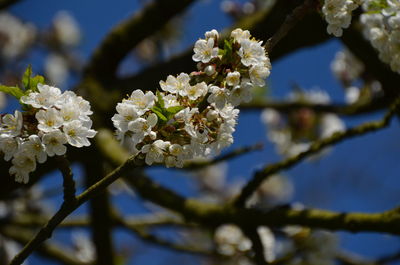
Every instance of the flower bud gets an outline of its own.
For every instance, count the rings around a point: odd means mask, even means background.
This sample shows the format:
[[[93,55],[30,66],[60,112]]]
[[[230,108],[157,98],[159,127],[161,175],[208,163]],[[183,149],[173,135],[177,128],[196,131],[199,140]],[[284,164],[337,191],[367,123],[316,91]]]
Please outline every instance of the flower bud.
[[[211,76],[215,73],[215,66],[213,65],[207,65],[209,66],[205,67],[204,71],[206,75]]]

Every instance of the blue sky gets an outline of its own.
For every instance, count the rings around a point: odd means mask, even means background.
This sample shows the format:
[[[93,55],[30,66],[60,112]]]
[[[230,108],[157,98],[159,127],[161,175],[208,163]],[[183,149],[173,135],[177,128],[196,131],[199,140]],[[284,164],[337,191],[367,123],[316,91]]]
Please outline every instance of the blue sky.
[[[399,130],[398,121],[396,120],[390,128],[340,144],[327,156],[313,163],[306,162],[285,173],[292,179],[296,189],[293,201],[301,202],[308,206],[344,211],[361,211],[370,212],[386,210],[400,204],[400,196],[398,192],[400,165],[398,161],[400,146],[398,139]],[[84,58],[88,58],[96,46],[112,27],[139,9],[141,1],[123,0],[110,2],[105,0],[97,1],[82,0],[58,1],[45,0],[41,1],[24,0],[14,6],[10,11],[26,20],[34,22],[39,28],[45,28],[49,26],[54,15],[59,10],[67,10],[73,15],[81,26],[84,38],[79,50]],[[320,46],[306,49],[286,57],[274,63],[269,81],[273,97],[284,98],[294,82],[306,89],[318,87],[326,90],[335,102],[343,102],[343,92],[331,73],[329,65],[336,52],[341,49],[340,41],[332,40]],[[264,127],[260,121],[259,112],[241,112],[241,114],[235,135],[235,142],[232,148],[254,144],[261,141],[265,143],[265,149],[242,157],[231,162],[228,175],[230,180],[249,178],[256,167],[281,159],[274,152],[274,147],[266,140]],[[185,24],[182,42],[177,49],[181,49],[190,45],[207,31],[214,28],[219,30],[231,24],[231,20],[220,11],[218,0],[201,0],[191,7]],[[400,241],[395,237],[373,233],[353,234],[341,232],[341,243],[348,249],[369,257],[374,257],[392,252],[400,249]],[[190,195],[191,191],[188,187],[187,179],[179,174],[173,172],[155,177],[158,181],[186,195]],[[170,255],[158,248],[153,248],[148,252],[135,258],[130,264],[164,264],[161,257]],[[133,212],[144,210],[130,202],[128,198],[122,198],[117,201],[123,208]],[[346,118],[346,123],[352,125],[365,121],[365,117]],[[123,242],[133,239],[120,231],[116,236],[117,241]],[[30,265],[50,264],[38,258],[31,258]],[[40,52],[31,62],[34,67],[41,64]],[[45,181],[50,185],[55,182],[52,177]],[[62,238],[66,238],[65,232],[57,232]],[[382,113],[370,116],[378,119]]]

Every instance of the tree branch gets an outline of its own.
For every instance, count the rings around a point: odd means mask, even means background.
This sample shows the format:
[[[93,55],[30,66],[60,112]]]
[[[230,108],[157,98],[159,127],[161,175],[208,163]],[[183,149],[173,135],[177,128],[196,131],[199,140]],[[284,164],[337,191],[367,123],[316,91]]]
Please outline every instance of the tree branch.
[[[157,1],[153,1],[142,10],[138,12],[133,16],[124,22],[115,27],[106,37],[102,42],[93,55],[86,69],[86,73],[101,79],[108,77],[112,77],[115,73],[120,62],[139,42],[155,33],[156,31],[160,29],[172,18],[181,12],[192,3],[195,1],[193,0],[181,0],[177,1],[165,0],[159,0]]]
[[[253,177],[244,187],[238,197],[234,200],[234,205],[238,207],[243,207],[246,201],[258,188],[264,180],[270,176],[279,172],[280,171],[288,169],[293,166],[298,164],[306,158],[320,151],[324,148],[350,138],[358,136],[384,128],[388,126],[392,117],[396,114],[399,102],[398,98],[389,111],[381,121],[369,122],[347,130],[342,132],[335,132],[332,136],[313,142],[309,148],[309,149],[297,155],[280,162],[266,166],[263,169],[256,172]]]
[[[194,170],[216,164],[225,161],[229,160],[248,153],[254,151],[261,150],[263,149],[263,145],[262,143],[258,143],[251,146],[247,146],[235,149],[232,151],[223,155],[222,155],[210,160],[198,162],[196,161],[192,161],[185,163],[183,169],[186,170]]]
[[[257,227],[245,227],[243,228],[242,228],[245,235],[251,240],[252,244],[252,249],[254,253],[254,257],[252,257],[252,258],[257,265],[267,265],[266,259],[264,253],[264,247],[261,239],[260,236],[257,231]]]
[[[158,86],[159,80],[164,80],[168,74],[174,75],[183,72],[187,72],[194,68],[194,64],[192,58],[192,46],[180,54],[173,57],[168,61],[150,67],[130,77],[119,79],[113,85],[124,90],[123,95],[129,92],[134,88],[146,88],[146,90],[155,90]],[[291,32],[280,41],[280,45],[276,46],[269,54],[272,61],[276,60],[290,53],[302,48],[319,44],[331,38],[326,32],[326,28],[320,16],[315,12],[308,14],[298,23],[292,28]],[[262,10],[255,14],[244,18],[229,29],[239,28],[248,29],[254,37],[263,40],[269,39],[281,26],[288,14],[291,14],[294,9],[305,1],[303,0],[293,0],[289,1],[276,1],[275,5],[270,9]],[[221,39],[228,37],[228,29],[225,34],[221,34]],[[313,28],[312,32],[308,29]]]
[[[58,262],[67,265],[89,265],[88,263],[82,262],[74,258],[73,253],[66,251],[64,247],[58,246],[53,242],[46,244],[42,244],[38,249],[38,254],[44,257]],[[6,225],[8,226],[3,226],[0,230],[1,234],[6,237],[21,244],[26,244],[33,237],[33,233],[31,231],[10,225]]]
[[[109,185],[133,167],[135,166],[134,158],[129,158],[125,163],[118,167],[113,171],[105,177],[89,188],[84,192],[77,197],[76,201],[63,202],[60,208],[57,212],[48,222],[25,246],[14,258],[10,264],[11,265],[17,265],[22,264],[25,259],[47,239],[51,237],[53,231],[65,218],[86,201],[102,192]]]
[[[270,52],[277,43],[286,36],[291,29],[296,25],[297,25],[302,18],[315,7],[317,1],[313,0],[305,0],[301,5],[297,7],[286,17],[284,22],[274,34],[274,35],[269,38],[265,44],[265,48],[267,52]]]
[[[14,4],[20,1],[21,0],[0,0],[0,10],[5,9]]]
[[[258,110],[267,108],[271,108],[276,110],[280,112],[287,113],[291,111],[297,110],[301,108],[307,108],[311,109],[316,112],[329,113],[333,113],[344,116],[352,116],[366,114],[384,109],[390,104],[390,100],[386,98],[377,98],[368,103],[358,104],[318,104],[299,102],[260,101],[256,101],[245,104],[240,105],[240,110]]]
[[[92,238],[96,251],[96,265],[114,265],[115,263],[112,233],[113,227],[113,223],[108,191],[106,190],[92,199],[89,203],[90,225]],[[87,159],[84,165],[86,185],[87,188],[99,181],[104,174],[102,159],[96,150],[92,155],[87,154],[90,159]]]
[[[63,191],[64,195],[63,199],[67,202],[72,201],[72,203],[76,200],[75,193],[76,192],[75,187],[75,183],[73,178],[73,174],[71,169],[70,164],[66,156],[62,156],[56,156],[56,161],[59,169],[62,174],[63,178]]]

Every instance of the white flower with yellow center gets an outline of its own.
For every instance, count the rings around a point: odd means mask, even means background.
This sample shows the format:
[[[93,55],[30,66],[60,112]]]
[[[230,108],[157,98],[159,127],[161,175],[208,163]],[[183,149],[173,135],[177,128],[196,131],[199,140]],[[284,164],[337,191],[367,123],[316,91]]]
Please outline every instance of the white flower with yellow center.
[[[13,166],[11,167],[10,167],[9,171],[10,175],[15,175],[15,181],[18,182],[27,184],[29,180],[29,173],[35,170],[36,168],[36,162],[35,158],[24,152],[18,152],[14,157],[12,161]]]
[[[37,92],[30,93],[30,94],[26,96],[22,96],[20,100],[22,103],[30,105],[34,107],[35,108],[42,108],[47,109],[56,105],[61,95],[61,91],[59,88],[51,86],[45,85],[39,83],[37,86],[39,93]]]
[[[90,144],[89,140],[86,138],[92,138],[96,135],[96,131],[89,129],[91,126],[91,121],[89,122],[84,123],[78,120],[75,120],[68,123],[65,123],[63,127],[63,131],[69,144],[76,147],[89,146]]]
[[[35,135],[30,135],[28,139],[28,141],[26,141],[21,144],[20,151],[25,153],[33,157],[40,163],[44,163],[47,159],[47,155],[45,151],[45,147],[41,140],[39,136]]]
[[[236,71],[232,72],[231,72],[227,74],[226,78],[226,82],[228,85],[233,87],[238,85],[240,82],[240,73]]]
[[[134,91],[133,91],[131,95],[128,99],[123,100],[123,103],[129,103],[133,105],[137,110],[137,112],[139,116],[143,114],[147,111],[154,106],[155,99],[155,95],[150,91],[144,93],[142,90],[138,89]]]
[[[187,89],[190,85],[189,83],[190,79],[189,75],[185,73],[181,73],[175,78],[174,76],[170,75],[168,76],[166,81],[160,81],[160,86],[162,90],[169,92],[173,94],[178,94],[181,96],[186,96],[187,94]]]
[[[64,133],[58,130],[55,130],[45,134],[42,138],[42,141],[45,146],[46,150],[46,153],[51,157],[55,155],[64,155],[66,152],[66,146],[63,145],[67,143],[67,138]]]
[[[205,82],[197,83],[197,84],[193,86],[188,86],[186,90],[187,96],[190,100],[195,100],[202,96],[203,96],[207,93],[208,89],[208,88]]]
[[[259,86],[261,87],[265,85],[265,80],[270,74],[270,70],[266,67],[265,66],[260,64],[258,64],[251,66],[251,68],[249,70],[249,75],[251,80],[254,85]]]
[[[124,103],[118,103],[116,109],[118,113],[113,116],[111,120],[112,120],[115,127],[119,130],[124,133],[124,132],[128,131],[128,127],[130,123],[131,123],[139,117],[137,110],[132,104]]]
[[[155,162],[158,163],[162,163],[164,160],[164,154],[167,149],[170,145],[170,141],[157,140],[151,144],[144,145],[141,150],[142,153],[146,154],[145,160],[146,164],[151,165]]]
[[[258,42],[250,40],[245,40],[241,41],[241,47],[237,53],[241,57],[241,61],[243,65],[248,66],[259,64],[263,64],[267,62],[269,60],[266,56],[264,48],[261,46],[262,42]]]
[[[228,89],[223,88],[216,86],[212,86],[208,89],[211,93],[207,100],[210,103],[214,103],[215,105],[218,109],[222,109],[228,101],[229,99],[230,94]]]
[[[42,110],[38,111],[35,115],[36,118],[39,123],[38,125],[38,129],[46,133],[54,130],[57,129],[62,126],[64,121],[62,117],[60,115],[59,111],[53,108],[51,108],[47,110]]]
[[[173,144],[169,146],[168,150],[170,154],[170,156],[168,156],[165,158],[165,162],[167,167],[183,167],[183,162],[186,155],[186,154],[183,147],[181,145],[177,144]]]
[[[129,124],[128,129],[133,132],[132,138],[135,143],[138,143],[142,141],[146,136],[150,136],[150,138],[154,140],[156,138],[156,134],[152,129],[157,123],[158,119],[156,114],[152,113],[146,118],[148,119],[140,118],[139,118],[135,120],[131,123]]]
[[[208,40],[201,39],[197,41],[196,42],[193,50],[195,54],[192,57],[193,61],[207,63],[214,58],[218,56],[218,47],[214,47],[215,39],[213,38],[206,39]]]
[[[76,105],[71,103],[68,103],[63,105],[59,112],[59,115],[63,118],[64,122],[69,122],[73,120],[76,120],[80,118],[80,110]]]

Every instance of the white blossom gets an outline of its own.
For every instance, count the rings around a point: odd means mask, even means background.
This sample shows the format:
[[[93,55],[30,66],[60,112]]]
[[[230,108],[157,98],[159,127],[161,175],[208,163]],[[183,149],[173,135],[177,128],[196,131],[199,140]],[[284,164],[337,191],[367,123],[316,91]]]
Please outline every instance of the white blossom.
[[[36,168],[36,163],[35,158],[24,152],[18,152],[14,157],[12,161],[13,166],[11,167],[10,167],[9,171],[10,175],[15,175],[15,181],[17,182],[28,183],[29,179],[29,173],[35,170]]]
[[[60,114],[59,115],[59,111],[53,108],[51,108],[47,110],[41,110],[37,112],[35,116],[39,123],[38,128],[40,130],[47,133],[56,129],[57,129],[62,126],[64,121]]]
[[[0,12],[0,35],[3,36],[2,40],[2,44],[0,49],[0,53],[3,58],[7,60],[11,60],[23,54],[33,43],[36,36],[36,29],[32,24],[28,23],[22,23],[19,19],[14,16],[10,14],[5,12]]]
[[[26,96],[22,96],[20,100],[22,103],[26,104],[31,105],[35,108],[42,108],[47,109],[54,106],[56,104],[60,97],[61,93],[60,89],[52,86],[44,85],[39,83],[37,86],[39,92],[33,92]]]
[[[14,155],[18,151],[20,143],[19,139],[14,137],[5,135],[1,135],[0,138],[0,148],[4,155],[4,159],[5,161],[9,161]]]
[[[195,62],[199,62],[200,61],[204,63],[207,63],[214,58],[218,56],[218,47],[214,47],[215,39],[213,38],[206,39],[208,40],[201,39],[197,41],[196,42],[193,50],[195,54],[191,57]]]
[[[116,107],[116,109],[118,113],[113,116],[111,120],[112,120],[115,127],[119,130],[123,132],[124,132],[128,131],[128,127],[130,123],[131,123],[139,117],[139,114],[137,113],[137,109],[134,105],[126,103],[118,103]]]
[[[229,99],[230,93],[227,89],[216,86],[211,86],[208,90],[212,93],[211,94],[208,98],[208,102],[210,103],[214,103],[218,109],[222,109],[228,101]]]
[[[25,154],[30,156],[34,158],[40,163],[44,163],[47,159],[47,155],[45,151],[45,147],[40,138],[38,135],[29,135],[28,140],[22,143],[20,148],[20,152],[24,152]]]
[[[236,71],[230,73],[228,73],[226,77],[226,81],[228,85],[233,87],[238,85],[240,82],[240,73]]]
[[[150,138],[154,140],[156,138],[156,134],[152,129],[157,123],[158,119],[156,114],[152,113],[146,119],[142,118],[138,118],[129,124],[128,129],[134,133],[132,137],[133,141],[137,143],[141,142],[145,136],[150,136]]]
[[[62,44],[66,46],[73,46],[77,45],[80,41],[81,37],[81,33],[78,25],[76,21],[68,12],[65,11],[61,11],[56,14],[53,23],[54,32],[58,41]]]
[[[67,138],[64,133],[63,133],[59,130],[55,130],[48,133],[47,133],[43,136],[42,141],[45,146],[46,150],[46,153],[51,157],[55,155],[63,155],[65,154],[67,149],[65,145],[63,145],[67,143]]]
[[[264,48],[261,46],[262,42],[258,42],[249,40],[242,40],[241,43],[241,47],[238,52],[239,56],[241,57],[241,61],[243,65],[248,66],[260,64],[264,64],[264,63],[268,62],[268,58],[266,57]]]
[[[64,124],[63,127],[63,131],[69,144],[76,147],[89,146],[90,146],[90,142],[89,142],[88,138],[92,138],[96,135],[96,131],[90,129],[91,125],[91,121],[85,123],[79,120],[74,120],[72,121]]]
[[[231,37],[235,39],[238,43],[240,43],[244,40],[249,40],[251,35],[250,36],[250,32],[247,30],[243,30],[239,28],[237,28],[231,32]]]
[[[131,95],[128,99],[123,101],[124,102],[128,102],[134,106],[136,108],[138,115],[142,115],[143,114],[147,111],[154,106],[155,100],[155,95],[150,91],[149,91],[145,93],[141,90],[137,89],[138,90],[133,91]]]
[[[208,39],[212,38],[216,40],[218,40],[219,36],[219,34],[217,30],[214,29],[210,31],[206,31],[205,35],[206,39]]]
[[[10,136],[15,136],[20,135],[23,124],[23,117],[21,112],[17,110],[14,113],[14,115],[10,114],[6,114],[1,120],[2,120],[1,128],[0,129],[0,133],[3,134]]]
[[[270,74],[270,70],[266,67],[265,66],[260,64],[255,64],[257,65],[252,65],[249,70],[249,73],[251,81],[254,85],[259,86],[261,87],[265,85],[265,80]]]
[[[148,165],[152,165],[154,162],[158,163],[162,163],[164,160],[164,154],[166,150],[169,146],[171,142],[161,140],[157,140],[151,144],[144,145],[141,150],[142,153],[146,154],[145,161]]]
[[[195,100],[202,96],[203,96],[207,93],[208,89],[207,84],[205,82],[197,83],[197,84],[193,86],[187,86],[186,91],[186,93],[189,99],[191,100]]]
[[[173,94],[178,94],[181,96],[186,96],[187,94],[187,89],[190,85],[189,83],[190,79],[189,75],[185,73],[181,73],[175,78],[174,76],[170,75],[168,76],[166,81],[160,81],[160,86],[162,90],[169,92]]]
[[[232,144],[234,140],[232,134],[235,131],[239,110],[234,108],[242,102],[250,102],[252,95],[252,90],[255,85],[264,85],[264,78],[268,76],[271,66],[265,50],[261,45],[262,43],[252,39],[248,31],[237,29],[232,34],[232,38],[228,40],[232,45],[225,46],[224,49],[229,46],[229,53],[223,52],[219,55],[218,39],[220,34],[214,30],[205,33],[206,39],[201,39],[196,42],[194,50],[193,60],[197,62],[197,71],[190,74],[181,73],[177,76],[169,75],[166,80],[159,82],[162,92],[157,92],[157,96],[154,101],[154,107],[145,106],[144,111],[134,113],[135,103],[130,99],[125,99],[116,106],[117,112],[112,119],[116,130],[116,134],[121,143],[140,159],[144,159],[146,164],[163,163],[168,167],[182,167],[185,161],[197,157],[205,157],[219,153],[222,149]],[[232,56],[225,57],[228,53]],[[213,60],[216,56],[220,59]],[[142,98],[144,92],[140,92]],[[240,60],[236,60],[240,56]]]

